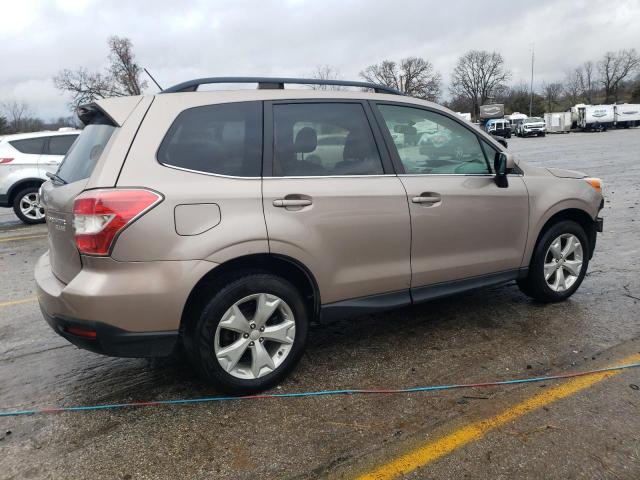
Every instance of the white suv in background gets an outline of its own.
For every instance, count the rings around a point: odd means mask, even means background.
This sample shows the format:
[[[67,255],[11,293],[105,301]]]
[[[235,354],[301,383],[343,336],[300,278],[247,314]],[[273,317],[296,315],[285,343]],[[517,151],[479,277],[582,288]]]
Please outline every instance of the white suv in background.
[[[12,207],[15,213],[24,223],[31,224],[44,222],[44,211],[40,204],[38,192],[40,185],[47,180],[46,172],[55,173],[60,163],[80,133],[79,130],[64,128],[54,132],[50,131],[9,135],[0,137],[0,207]]]

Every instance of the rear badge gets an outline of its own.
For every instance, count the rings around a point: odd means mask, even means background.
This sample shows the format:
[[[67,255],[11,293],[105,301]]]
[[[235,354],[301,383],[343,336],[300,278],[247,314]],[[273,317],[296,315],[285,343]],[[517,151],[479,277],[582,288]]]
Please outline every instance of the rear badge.
[[[49,215],[46,218],[47,222],[51,224],[57,230],[62,231],[66,231],[66,225],[67,223],[65,219],[60,218]]]

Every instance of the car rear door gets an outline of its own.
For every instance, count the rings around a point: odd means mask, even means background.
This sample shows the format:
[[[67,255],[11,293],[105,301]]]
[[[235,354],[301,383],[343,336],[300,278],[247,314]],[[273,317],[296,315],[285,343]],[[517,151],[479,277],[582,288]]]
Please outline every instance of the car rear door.
[[[507,189],[496,186],[491,168],[493,157],[497,150],[477,133],[450,115],[415,106],[378,103],[376,107],[376,114],[392,151],[392,156],[401,180],[406,189],[411,216],[412,236],[411,258],[413,295],[415,300],[427,299],[433,290],[425,287],[445,282],[476,278],[496,274],[514,278],[522,262],[528,227],[528,195],[522,178],[517,174],[509,175]],[[446,145],[436,148],[428,143],[416,147],[395,144],[390,133],[384,126],[399,123],[418,125],[435,124],[446,140]]]
[[[394,172],[376,126],[373,130],[370,108],[366,102],[328,100],[324,101],[289,101],[265,102],[265,146],[265,162],[263,184],[263,203],[271,253],[283,255],[295,259],[309,269],[318,283],[323,304],[389,292],[403,292],[398,295],[407,303],[410,278],[410,222],[405,190]],[[332,148],[328,149],[318,139],[333,137]]]
[[[47,172],[51,173],[55,173],[64,157],[69,149],[78,137],[76,133],[75,135],[59,135],[46,137],[44,147],[43,154],[39,157],[38,166],[41,177],[45,177]]]

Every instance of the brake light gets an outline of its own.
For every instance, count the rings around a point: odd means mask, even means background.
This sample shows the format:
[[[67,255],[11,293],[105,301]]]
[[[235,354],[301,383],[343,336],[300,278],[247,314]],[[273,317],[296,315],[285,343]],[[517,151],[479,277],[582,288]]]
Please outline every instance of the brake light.
[[[0,164],[4,164],[12,162],[15,159],[13,158],[0,158]]]
[[[93,190],[84,192],[74,199],[74,217],[75,243],[81,254],[105,256],[109,254],[112,245],[117,235],[135,220],[159,203],[162,199],[161,195],[152,191],[143,189],[115,189]]]

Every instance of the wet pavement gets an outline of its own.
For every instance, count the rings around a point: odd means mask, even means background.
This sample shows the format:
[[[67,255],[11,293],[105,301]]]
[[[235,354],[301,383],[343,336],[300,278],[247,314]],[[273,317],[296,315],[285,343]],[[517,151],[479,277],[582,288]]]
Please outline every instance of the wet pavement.
[[[510,379],[602,367],[640,351],[640,129],[576,134],[509,140],[509,149],[521,158],[539,165],[580,170],[605,180],[605,228],[583,285],[569,301],[545,306],[530,301],[513,284],[475,291],[460,296],[387,313],[332,323],[312,329],[306,354],[296,371],[273,392],[352,388],[391,388]],[[184,478],[352,478],[411,449],[415,445],[500,411],[555,384],[544,384],[409,394],[247,400],[179,407],[143,407],[131,409],[0,418],[0,479],[42,478],[145,479]],[[195,397],[216,394],[196,378],[189,366],[177,359],[147,360],[108,358],[80,350],[55,335],[44,322],[34,301],[33,266],[46,247],[45,228],[22,226],[8,209],[0,209],[0,410]],[[640,384],[639,369],[625,372],[514,421],[408,475],[417,478],[640,478],[640,391],[630,386]]]

